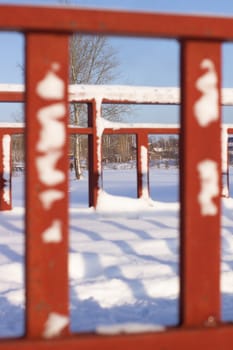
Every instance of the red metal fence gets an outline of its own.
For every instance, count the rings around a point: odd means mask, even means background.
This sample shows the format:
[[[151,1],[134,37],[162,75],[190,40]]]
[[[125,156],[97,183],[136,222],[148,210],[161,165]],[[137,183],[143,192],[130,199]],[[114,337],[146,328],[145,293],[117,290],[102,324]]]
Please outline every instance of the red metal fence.
[[[88,191],[89,197],[89,206],[97,207],[99,190],[102,189],[102,145],[100,140],[104,135],[117,134],[130,134],[136,136],[135,147],[137,151],[136,161],[137,167],[137,194],[138,198],[149,194],[149,174],[148,170],[142,169],[144,150],[146,150],[147,164],[149,159],[149,152],[148,148],[150,135],[169,134],[180,134],[179,124],[136,123],[127,123],[111,122],[103,118],[101,113],[102,105],[107,103],[116,104],[157,104],[176,105],[180,104],[180,93],[179,88],[165,87],[151,87],[91,85],[69,85],[68,89],[69,103],[85,103],[88,107],[88,127],[82,127],[69,125],[67,131],[69,135],[73,134],[84,135],[88,135],[90,150],[88,153],[88,163],[89,185]],[[11,156],[7,157],[8,161],[7,164],[4,149],[0,153],[0,166],[2,169],[0,180],[2,184],[0,188],[0,210],[12,210],[11,197],[12,167]],[[223,124],[221,128],[222,132],[221,149],[222,147],[222,174],[223,184],[221,194],[225,197],[230,196],[229,181],[229,165],[228,142],[228,136],[233,133],[233,127],[229,124]],[[4,84],[0,84],[0,102],[25,102],[25,97],[24,89],[23,85]],[[24,125],[15,123],[0,123],[0,146],[11,149],[11,139],[10,135],[24,133]],[[228,106],[233,104],[233,99],[232,97],[233,89],[226,88],[222,90],[222,105]],[[98,113],[95,113],[95,107],[99,103]],[[5,173],[5,167],[9,167],[9,171]],[[8,138],[9,144],[3,141]],[[96,140],[96,145],[93,144],[93,140]],[[91,125],[96,125],[95,129]]]
[[[107,134],[131,134],[136,135],[137,165],[137,194],[138,198],[146,194],[149,195],[149,172],[142,168],[144,155],[144,148],[146,151],[147,163],[149,159],[148,148],[148,139],[151,134],[157,135],[160,134],[179,134],[179,127],[161,125],[151,124],[151,126],[146,127],[139,124],[132,127],[127,127],[127,124],[116,129],[113,127],[114,123],[108,123],[108,127],[103,130],[103,134],[99,137],[97,128],[89,127],[85,128],[79,127],[68,127],[67,131],[68,135],[75,134],[88,135],[89,146],[88,155],[88,168],[89,184],[88,188],[89,202],[89,207],[97,207],[99,191],[102,189],[102,146],[98,139]],[[0,124],[0,143],[0,161],[0,170],[2,168],[0,175],[0,210],[12,210],[12,176],[11,143],[11,139],[10,135],[19,134],[23,134],[25,129],[21,126],[4,126]],[[91,121],[96,121],[96,114],[91,114]],[[10,156],[8,158],[7,164],[5,158],[9,151]],[[89,110],[93,110],[92,104],[89,104]],[[7,148],[5,151],[1,150],[1,146]],[[8,143],[2,141],[6,138],[8,139]],[[10,171],[4,171],[6,166]],[[96,140],[96,144],[93,144],[93,140]]]
[[[5,340],[0,343],[0,349],[65,349],[137,349],[141,348],[154,349],[231,349],[233,342],[233,328],[231,324],[222,324],[220,316],[220,202],[221,162],[220,142],[221,134],[220,90],[221,82],[221,43],[226,40],[233,40],[233,20],[229,18],[151,14],[59,8],[16,7],[0,6],[0,29],[22,31],[26,37],[26,161],[27,165],[26,184],[26,334],[24,338],[15,340]],[[76,31],[82,33],[90,33],[146,37],[162,37],[179,39],[181,46],[181,120],[180,131],[181,145],[180,198],[181,202],[180,221],[180,284],[181,288],[180,303],[180,326],[158,333],[109,337],[88,335],[69,335],[68,286],[67,266],[68,256],[68,198],[67,161],[68,145],[67,141],[68,101],[68,45],[69,35]],[[54,228],[54,222],[60,239],[56,244],[45,244],[41,236],[48,230]],[[90,136],[89,148],[93,157],[99,141],[97,132],[93,132]],[[98,118],[99,104],[94,101],[90,106],[90,113]],[[51,321],[56,326],[52,333],[47,330]],[[89,127],[94,130],[98,127],[91,119]],[[55,130],[59,134],[59,138],[49,137]],[[98,180],[95,176],[91,181],[92,185]],[[46,205],[46,198],[50,199],[50,206]],[[145,138],[139,142],[144,146]]]
[[[87,103],[88,109],[88,127],[79,127],[72,125],[68,126],[67,133],[70,134],[88,135],[89,150],[88,154],[89,192],[89,206],[97,206],[99,190],[102,188],[102,145],[100,140],[104,134],[131,134],[136,135],[137,163],[137,194],[139,198],[144,194],[149,192],[149,173],[142,169],[143,159],[143,149],[146,149],[148,159],[148,138],[150,134],[178,134],[179,130],[178,125],[172,124],[158,124],[154,123],[146,124],[139,123],[133,124],[110,122],[101,117],[101,108],[103,103],[112,103],[117,104],[122,103],[137,104],[141,103],[146,104],[175,104],[179,103],[178,93],[180,89],[120,86],[103,86],[79,85],[81,86],[69,85],[69,102]],[[23,86],[14,87],[14,85],[0,86],[0,102],[23,102],[25,98]],[[12,171],[9,157],[9,165],[10,171],[8,181],[4,176],[4,171],[2,173],[2,182],[3,186],[0,189],[0,210],[9,210],[13,207],[10,198],[13,196],[9,190],[9,199],[6,200],[6,191],[8,187],[11,188],[11,175]],[[24,133],[24,126],[16,123],[10,124],[8,123],[0,125],[0,141],[7,135],[20,134]],[[4,152],[0,152],[0,163],[4,169]]]

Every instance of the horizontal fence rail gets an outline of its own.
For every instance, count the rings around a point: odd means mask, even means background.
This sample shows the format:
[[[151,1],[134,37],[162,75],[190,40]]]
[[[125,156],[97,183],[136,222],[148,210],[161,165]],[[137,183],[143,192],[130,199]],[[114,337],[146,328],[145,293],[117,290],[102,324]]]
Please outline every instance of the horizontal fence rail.
[[[155,37],[172,38],[182,40],[190,40],[195,39],[202,40],[229,41],[233,40],[233,25],[232,18],[228,17],[214,16],[188,15],[157,13],[118,11],[59,7],[15,6],[1,5],[0,10],[0,21],[2,30],[25,32],[38,32],[49,33],[53,32],[70,34],[76,32],[90,34],[90,33],[111,35],[124,36]],[[140,22],[140,28],[137,26]]]
[[[181,103],[180,88],[176,87],[157,87],[117,85],[96,85],[81,84],[77,85],[68,85],[68,96],[69,102],[80,102],[87,103],[96,99],[97,93],[101,97],[102,103],[124,103],[152,104],[169,105],[169,104],[178,105]],[[0,84],[0,102],[25,102],[25,87],[21,84]],[[224,106],[233,106],[233,88],[221,88],[221,99],[220,103]]]
[[[233,339],[233,325],[221,323],[220,310],[220,213],[222,163],[221,146],[222,129],[221,124],[221,85],[221,45],[223,41],[233,41],[233,18],[144,13],[73,8],[16,6],[1,5],[0,10],[0,30],[17,31],[23,32],[26,38],[26,92],[1,94],[1,101],[24,99],[26,115],[25,125],[26,145],[26,247],[26,335],[21,339],[0,341],[0,349],[64,349],[121,349],[138,350],[144,347],[148,349],[205,349],[221,350],[232,349]],[[181,106],[180,131],[180,233],[180,326],[156,333],[137,335],[113,336],[71,335],[69,329],[68,276],[68,147],[68,105],[71,96],[68,86],[69,60],[69,36],[75,32],[90,34],[102,34],[122,36],[159,37],[179,39],[181,48],[180,56],[181,76],[180,100]],[[111,132],[114,127],[101,122],[101,104],[111,102],[99,96],[88,104],[88,128],[82,132],[89,134],[89,154],[93,177],[89,181],[89,188],[100,188],[101,160],[101,147],[100,142],[103,130]],[[138,146],[147,146],[147,135],[140,136],[140,129],[132,128],[138,136]],[[56,243],[47,242],[45,238],[50,231],[56,232]],[[123,103],[128,102],[126,89],[121,98]],[[79,96],[84,99],[80,92],[73,91],[73,99]],[[92,193],[92,202],[96,201],[96,194]],[[55,131],[57,138],[50,137]],[[120,127],[118,131],[127,129]]]
[[[128,123],[109,121],[101,117],[101,105],[107,103],[118,104],[122,103],[135,104],[159,104],[157,105],[169,104],[173,105],[180,104],[180,89],[171,87],[150,87],[130,86],[78,85],[68,85],[68,91],[69,101],[73,103],[85,103],[89,105],[89,125],[95,124],[97,115],[93,115],[94,108],[90,108],[90,106],[100,104],[99,126],[95,128],[90,126],[86,127],[81,127],[73,125],[69,125],[67,130],[68,134],[75,134],[87,135],[91,137],[89,141],[93,139],[97,140],[105,134],[131,134],[136,135],[137,163],[137,194],[139,198],[149,192],[149,173],[143,175],[141,166],[143,157],[140,151],[145,146],[148,159],[148,138],[150,134],[180,134],[180,129],[178,124],[139,123]],[[96,146],[89,153],[89,206],[96,207],[102,183],[102,146],[100,153],[98,147],[102,143],[98,141]],[[228,135],[232,134],[233,126],[225,123],[222,127],[222,139],[221,143],[222,155],[222,174],[225,184],[222,190],[222,195],[226,197],[230,196],[229,187],[229,173],[228,150]],[[25,98],[24,94],[25,88],[23,85],[6,84],[0,84],[0,101],[5,102],[23,102]],[[0,130],[2,134],[13,134],[22,133],[24,124],[12,123],[0,123]],[[233,105],[233,89],[227,88],[222,89],[222,105]],[[3,199],[7,187],[11,188],[11,174],[8,182],[3,179],[2,194],[2,203],[0,210],[7,210],[11,209],[11,205],[7,204]],[[96,156],[92,157],[95,152]],[[10,191],[10,198],[12,196]],[[145,190],[143,195],[143,189]]]
[[[108,127],[103,129],[102,135],[127,134],[136,135],[137,163],[137,194],[138,198],[142,197],[145,193],[150,193],[149,186],[149,172],[145,173],[140,166],[143,156],[140,151],[141,147],[145,147],[147,151],[147,163],[149,159],[148,142],[149,135],[160,135],[165,134],[180,135],[180,129],[178,125],[154,124],[149,125],[140,123],[130,126],[126,123],[118,123],[114,126],[114,122],[105,121]],[[12,210],[12,177],[11,136],[25,133],[24,126],[23,124],[13,123],[0,123],[0,142],[2,146],[0,161],[2,168],[1,174],[0,201],[0,210]],[[224,182],[222,186],[222,197],[230,197],[229,178],[229,160],[228,137],[233,134],[233,126],[224,124],[222,128],[222,175]],[[102,172],[98,170],[96,183],[89,183],[89,187],[88,191],[89,195],[89,206],[96,206],[98,202],[99,190],[101,189],[98,184],[102,184]],[[93,128],[88,128],[76,127],[70,124],[67,131],[69,135],[77,134],[93,136]],[[88,172],[90,179],[94,178],[95,171],[98,167],[98,162],[102,163],[102,146],[101,148],[100,159],[96,155],[97,164],[92,164],[94,158],[90,155],[88,163]],[[6,174],[5,169],[8,169]],[[143,194],[143,188],[145,192]]]
[[[119,104],[119,103],[142,104],[180,104],[180,89],[169,87],[162,88],[126,86],[80,85],[69,85],[69,101],[73,103],[100,104],[109,103]],[[139,198],[143,195],[143,188],[149,195],[149,174],[144,175],[140,165],[142,164],[142,155],[140,151],[144,146],[147,150],[147,159],[148,157],[148,138],[150,134],[180,134],[179,124],[136,123],[126,123],[109,121],[101,117],[100,113],[101,121],[101,136],[104,134],[133,134],[137,136],[136,140],[137,148],[137,194]],[[102,183],[102,169],[100,165],[102,162],[102,146],[100,153],[97,146],[90,152],[89,161],[89,206],[97,206],[99,191]],[[222,174],[225,178],[225,185],[222,190],[222,195],[228,197],[229,195],[229,173],[228,150],[227,144],[228,136],[233,130],[231,125],[224,124],[222,127]],[[3,97],[5,103],[8,92],[8,102],[15,102],[24,101],[25,96],[21,93],[25,90],[24,85],[0,84],[0,101]],[[69,125],[67,130],[68,134],[72,134],[76,133],[90,136],[97,140],[100,132],[98,128],[86,127],[78,127],[74,125]],[[13,134],[22,133],[24,125],[15,123],[2,123],[0,126],[2,134]],[[11,205],[4,201],[4,195],[7,187],[11,188],[11,173],[8,181],[3,179],[2,194],[2,203],[0,210],[6,210],[11,209]],[[233,89],[222,89],[222,105],[233,105]],[[92,113],[89,116],[93,122],[97,118]],[[96,152],[96,157],[91,156]],[[13,196],[10,191],[10,198]],[[92,112],[94,108],[89,108]],[[96,163],[93,162],[95,158]]]

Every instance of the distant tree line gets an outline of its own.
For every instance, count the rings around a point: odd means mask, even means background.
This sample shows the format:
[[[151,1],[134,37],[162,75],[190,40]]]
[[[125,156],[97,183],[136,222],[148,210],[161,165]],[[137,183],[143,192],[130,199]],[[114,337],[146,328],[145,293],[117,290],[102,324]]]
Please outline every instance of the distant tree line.
[[[136,136],[131,134],[113,134],[109,135],[103,135],[102,140],[102,157],[103,163],[122,163],[134,160],[136,160]],[[173,160],[178,166],[179,150],[179,140],[177,135],[150,135],[148,139],[148,151],[150,160],[158,163],[167,160]],[[12,158],[13,164],[22,163],[24,162],[24,147],[25,147],[23,135],[13,135],[12,140]],[[80,135],[80,142],[79,146],[81,167],[86,168],[88,161],[88,135]],[[69,153],[70,163],[74,162],[74,144],[76,138],[70,137],[70,151]]]
[[[25,150],[24,135],[20,134],[16,134],[18,135],[12,135],[12,145],[11,143],[12,150],[11,148],[12,154],[12,161],[13,173],[20,170],[21,172],[24,168],[24,166],[23,166],[25,159]]]

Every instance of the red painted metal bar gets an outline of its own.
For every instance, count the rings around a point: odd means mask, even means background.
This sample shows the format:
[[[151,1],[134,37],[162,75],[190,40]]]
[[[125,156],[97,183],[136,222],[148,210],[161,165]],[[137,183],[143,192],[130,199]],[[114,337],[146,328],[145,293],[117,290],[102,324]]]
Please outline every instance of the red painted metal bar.
[[[78,127],[72,126],[67,128],[69,129],[67,130],[68,134],[76,134],[85,135],[89,135],[93,134],[93,128],[89,127],[88,128]]]
[[[136,128],[127,127],[125,128],[113,129],[109,128],[105,128],[103,131],[104,134],[135,134],[140,133],[142,128]],[[180,132],[179,128],[156,128],[158,127],[150,128],[145,128],[147,127],[143,128],[143,132],[145,132],[148,134],[179,134]],[[91,127],[86,127],[88,128],[82,127],[68,126],[68,131],[67,129],[68,134],[77,134],[88,135],[93,134],[93,128]],[[21,127],[1,127],[0,125],[0,130],[5,130],[4,132],[12,135],[13,134],[20,134],[24,133],[25,128]]]
[[[221,146],[220,139],[221,135],[220,124],[220,97],[219,93],[221,80],[220,68],[221,64],[220,59],[221,53],[219,44],[214,42],[196,41],[187,41],[182,44],[182,54],[181,84],[182,92],[181,127],[181,150],[180,154],[181,162],[181,184],[180,188],[181,198],[181,211],[180,215],[181,229],[181,269],[180,273],[181,289],[181,321],[184,326],[195,326],[216,325],[220,320],[220,202],[221,156],[220,152]]]
[[[25,129],[20,127],[10,127],[2,128],[0,125],[0,132],[2,132],[6,133],[10,135],[23,134]]]
[[[67,177],[68,163],[67,123],[68,119],[67,89],[68,77],[68,36],[64,35],[29,33],[26,38],[26,82],[27,86],[26,105],[26,162],[27,166],[26,177],[26,333],[28,338],[49,338],[55,336],[67,334],[67,327],[69,318],[68,303],[68,185]]]
[[[104,134],[137,134],[146,133],[147,135],[152,134],[179,134],[180,132],[179,128],[156,128],[158,127],[150,128],[143,127],[138,128],[134,127],[135,128],[129,127],[126,128],[112,129],[108,128],[104,129]]]
[[[1,91],[0,94],[0,102],[24,102],[25,100],[25,94],[21,92],[5,91],[6,92]]]
[[[89,159],[88,163],[89,171],[89,206],[96,206],[98,198],[98,192],[101,187],[102,189],[102,173],[98,171],[98,164],[99,162],[97,158],[96,148],[95,148],[97,144],[101,146],[101,142],[94,131],[97,127],[92,127],[90,126],[86,128],[80,127],[76,127],[72,126],[67,129],[68,134],[75,134],[88,135],[89,151]],[[142,197],[143,181],[147,178],[145,186],[148,188],[148,194],[149,192],[149,178],[142,175],[141,168],[141,153],[139,150],[144,145],[147,149],[147,140],[149,134],[179,134],[179,128],[160,128],[136,128],[129,127],[131,128],[127,128],[113,129],[107,128],[103,130],[103,134],[130,134],[128,133],[136,134],[141,145],[138,150],[138,160],[139,167],[137,170],[137,189],[138,197]],[[22,134],[25,132],[25,128],[21,127],[12,127],[8,126],[6,127],[0,128],[4,133],[13,134]],[[88,110],[90,122],[90,125],[92,125],[92,119],[95,125],[96,124],[95,120],[92,115],[93,108],[92,104],[88,104]],[[4,203],[0,209],[1,210],[9,210]],[[2,184],[1,188],[3,193],[4,188]],[[100,158],[101,156],[101,148],[99,151]],[[9,207],[9,209],[12,209],[12,203]]]
[[[155,127],[153,128],[148,128],[144,127],[142,132],[146,132],[149,136],[149,134],[179,134],[180,132],[179,128],[166,128],[168,127],[160,128]],[[140,134],[142,129],[142,128],[137,128],[125,127],[127,128],[123,128],[115,129],[105,128],[103,131],[104,134]],[[75,134],[88,135],[93,134],[93,128],[91,127],[83,128],[85,127],[78,127],[72,126],[70,127],[68,126],[67,134]],[[11,135],[16,134],[23,134],[26,128],[22,127],[1,127],[1,124],[0,126],[0,131],[2,130],[3,132]]]
[[[233,40],[233,19],[228,17],[180,15],[176,14],[146,13],[123,11],[99,10],[61,7],[63,8],[54,7],[18,6],[1,5],[0,8],[0,21],[2,29],[18,31],[54,31],[62,33],[66,32],[73,33],[73,32],[86,33],[133,36],[150,37],[162,37],[180,39],[186,39],[195,38],[211,40]]]
[[[12,158],[11,151],[11,139],[10,135],[1,130],[0,133],[0,210],[2,211],[11,210],[12,208],[12,177],[11,156]]]
[[[163,331],[155,333],[150,333],[127,335],[101,336],[86,335],[72,336],[62,339],[52,339],[48,341],[27,339],[21,339],[5,341],[0,341],[0,349],[3,350],[29,350],[33,349],[38,350],[52,350],[50,349],[62,350],[66,349],[73,350],[91,350],[95,349],[104,350],[114,349],[118,350],[123,349],[132,350],[139,349],[158,350],[162,349],[167,350],[175,349],[182,350],[209,350],[232,350],[233,336],[232,325],[223,325],[225,326],[213,327],[206,327],[190,329],[186,328],[166,329]]]

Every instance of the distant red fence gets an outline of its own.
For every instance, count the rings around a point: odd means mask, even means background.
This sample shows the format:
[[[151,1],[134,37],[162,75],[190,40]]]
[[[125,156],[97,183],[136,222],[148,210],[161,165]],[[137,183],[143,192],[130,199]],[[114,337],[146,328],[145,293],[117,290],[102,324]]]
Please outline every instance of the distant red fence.
[[[178,103],[178,97],[179,89],[169,88],[134,87],[126,86],[93,86],[83,85],[79,86],[71,85],[69,89],[69,101],[72,102],[86,103],[88,107],[88,127],[81,127],[69,126],[67,130],[67,134],[80,134],[88,135],[88,146],[89,202],[89,206],[96,207],[98,199],[98,193],[102,186],[102,146],[100,140],[103,134],[132,134],[136,135],[137,162],[137,193],[139,198],[143,195],[143,191],[149,193],[149,172],[142,169],[144,150],[148,153],[148,136],[151,134],[178,134],[179,130],[178,125],[169,124],[143,123],[137,124],[117,123],[106,120],[101,117],[101,108],[103,103],[112,103],[119,104],[123,103],[136,104],[174,104]],[[25,98],[23,86],[5,85],[0,85],[0,101],[5,102],[23,102]],[[11,173],[7,182],[3,175],[3,184],[0,198],[2,210],[6,210],[11,209],[11,203],[6,198],[6,190],[11,187]],[[9,124],[0,124],[0,132],[2,129],[2,134],[15,134],[23,132],[23,125]],[[8,195],[12,198],[11,191]],[[4,157],[3,152],[2,164]]]
[[[136,135],[137,165],[137,194],[138,198],[149,192],[149,171],[142,168],[143,160],[146,151],[147,163],[149,159],[148,154],[148,139],[149,135],[168,134],[180,134],[180,129],[178,124],[139,123],[132,124],[105,120],[101,115],[102,104],[106,103],[117,104],[127,103],[128,104],[161,104],[171,105],[180,104],[180,88],[161,87],[111,86],[97,85],[69,85],[69,102],[86,103],[88,107],[88,127],[81,127],[70,125],[67,130],[68,134],[78,134],[87,135],[89,141],[88,164],[89,186],[89,206],[97,206],[99,190],[102,188],[102,147],[101,142],[97,141],[105,134],[131,134]],[[10,172],[2,171],[2,185],[0,189],[0,210],[10,210],[12,207],[11,199],[12,199],[11,187],[12,170],[11,157],[7,157],[1,151],[2,157],[0,161],[3,171],[5,166],[9,167]],[[222,172],[224,183],[222,191],[222,196],[229,197],[229,169],[227,139],[228,141],[228,135],[233,133],[233,126],[224,124],[222,128]],[[24,102],[25,98],[24,88],[22,85],[0,84],[0,102]],[[24,133],[24,126],[16,123],[2,123],[0,126],[0,133],[3,139],[8,135]],[[233,89],[222,89],[222,105],[233,105]],[[5,146],[5,152],[11,148],[11,143],[7,145],[6,140],[1,144]],[[97,104],[99,108],[94,108]],[[95,145],[92,140],[96,140]],[[7,165],[6,158],[9,160]]]
[[[232,349],[233,340],[233,325],[221,322],[220,287],[220,232],[221,166],[221,112],[220,107],[221,65],[221,45],[223,41],[233,41],[233,18],[211,17],[112,11],[18,6],[0,6],[0,29],[24,32],[26,39],[26,90],[25,94],[26,108],[26,214],[25,218],[26,240],[26,335],[21,339],[0,341],[0,349],[78,349],[122,349],[135,350],[144,348],[152,349],[207,350]],[[68,108],[69,36],[73,32],[145,37],[156,37],[173,38],[179,40],[181,47],[181,107],[180,130],[180,198],[181,202],[180,219],[180,325],[157,333],[134,335],[103,336],[83,335],[71,335],[69,331],[68,270],[68,141]],[[97,156],[101,134],[97,134],[99,118],[100,99],[89,104],[89,126],[85,132],[89,134],[89,147],[93,166],[98,163]],[[90,180],[91,188],[96,188],[99,171],[98,167],[93,170],[93,176]],[[56,243],[46,242],[43,238],[47,232],[56,232]],[[146,136],[143,136],[138,145],[145,145]]]

